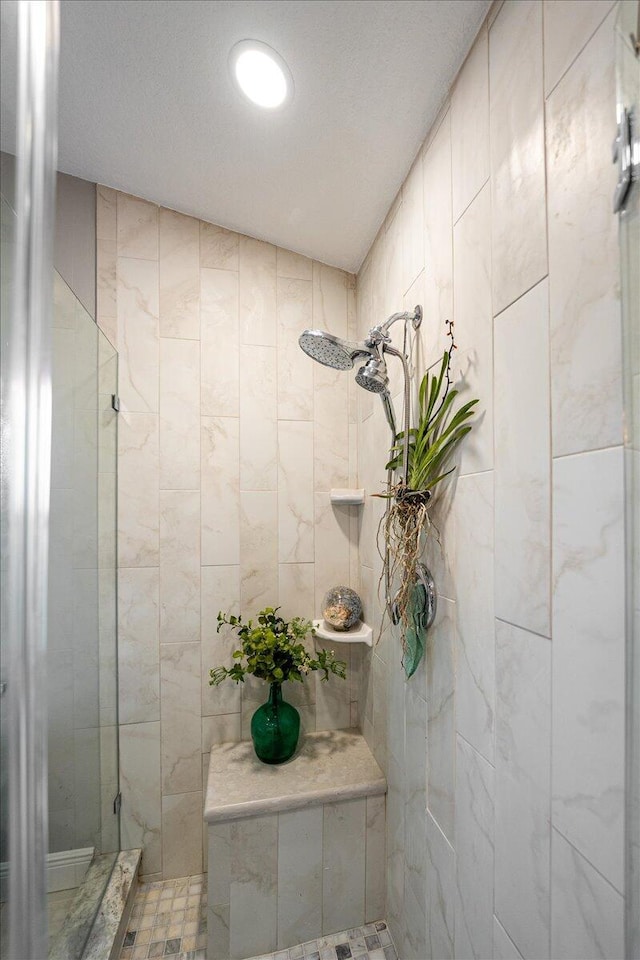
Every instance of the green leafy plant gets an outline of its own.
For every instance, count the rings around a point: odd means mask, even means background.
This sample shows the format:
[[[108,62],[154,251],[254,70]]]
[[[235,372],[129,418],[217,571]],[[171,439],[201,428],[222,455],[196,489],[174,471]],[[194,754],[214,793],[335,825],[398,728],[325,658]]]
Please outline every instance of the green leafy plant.
[[[268,607],[259,612],[256,625],[252,619],[244,623],[240,616],[228,615],[218,612],[218,633],[224,625],[229,625],[236,633],[240,641],[240,646],[233,654],[234,664],[230,667],[220,666],[210,670],[210,685],[217,685],[227,678],[233,679],[236,683],[243,682],[247,673],[270,683],[282,683],[288,680],[302,682],[310,672],[321,671],[324,675],[320,678],[325,682],[331,673],[343,679],[346,677],[346,662],[336,659],[334,653],[323,649],[313,658],[306,649],[303,642],[307,635],[315,632],[310,621],[296,618],[288,622],[278,615],[279,608]]]
[[[452,351],[456,348],[452,338],[450,349],[444,352],[439,372],[430,376],[428,369],[420,384],[418,400],[418,426],[409,430],[407,485],[402,482],[392,487],[386,495],[398,498],[427,493],[431,499],[435,486],[452,473],[455,468],[445,469],[459,443],[472,430],[472,425],[467,422],[474,412],[473,408],[479,401],[474,398],[455,411],[454,402],[460,391],[451,388],[452,383],[450,372]],[[396,471],[404,470],[404,430],[397,435],[395,444],[391,451],[394,455],[385,467],[389,470]]]
[[[456,470],[450,464],[457,447],[472,428],[470,421],[479,399],[472,399],[456,409],[455,402],[460,391],[453,388],[451,373],[451,358],[456,347],[453,335],[453,322],[447,322],[448,334],[451,341],[449,349],[445,351],[437,373],[425,372],[419,387],[417,427],[410,428],[407,455],[408,470],[405,483],[405,455],[404,432],[397,434],[387,467],[389,480],[383,496],[390,502],[381,521],[379,533],[384,541],[382,579],[387,583],[400,582],[393,604],[401,626],[403,647],[409,626],[411,603],[416,583],[416,570],[424,544],[422,535],[431,522],[429,513],[434,504],[434,491],[439,491],[443,480]],[[401,473],[401,480],[394,480],[394,473]]]

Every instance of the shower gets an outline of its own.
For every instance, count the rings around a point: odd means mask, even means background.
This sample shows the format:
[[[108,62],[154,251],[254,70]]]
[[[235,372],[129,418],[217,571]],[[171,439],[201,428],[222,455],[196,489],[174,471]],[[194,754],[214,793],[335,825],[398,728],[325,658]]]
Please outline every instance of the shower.
[[[357,360],[362,363],[355,377],[356,383],[366,390],[380,396],[387,421],[391,431],[391,449],[395,446],[398,436],[395,414],[389,388],[389,382],[385,354],[398,358],[402,364],[404,385],[403,400],[404,410],[403,443],[404,482],[407,486],[409,463],[408,451],[411,412],[410,407],[410,375],[406,349],[407,332],[410,324],[414,331],[418,330],[422,321],[422,306],[416,305],[413,311],[394,313],[383,323],[371,329],[363,342],[346,341],[327,332],[318,330],[306,330],[299,336],[299,345],[306,354],[323,365],[339,370],[352,370]],[[385,603],[393,622],[397,624],[399,620],[395,603],[391,596],[391,587],[388,566],[385,562]],[[389,331],[390,327],[401,320],[404,324],[403,351],[393,347]],[[429,581],[424,583],[431,610],[430,623],[435,611],[435,593],[431,575],[426,571]],[[388,474],[388,486],[391,486],[391,470]]]
[[[388,386],[389,381],[385,353],[396,357],[402,362],[404,381],[404,453],[405,483],[407,478],[408,462],[407,452],[409,440],[410,416],[410,378],[406,353],[398,350],[392,345],[389,329],[396,322],[403,321],[405,325],[405,343],[407,327],[410,323],[414,331],[419,328],[422,320],[422,307],[418,304],[413,311],[394,313],[383,323],[371,329],[363,342],[346,341],[327,332],[318,330],[306,330],[299,336],[299,345],[306,354],[321,364],[337,370],[351,370],[357,361],[362,361],[355,378],[359,386],[380,396],[387,421],[392,433],[392,446],[396,445],[397,433],[396,418]]]

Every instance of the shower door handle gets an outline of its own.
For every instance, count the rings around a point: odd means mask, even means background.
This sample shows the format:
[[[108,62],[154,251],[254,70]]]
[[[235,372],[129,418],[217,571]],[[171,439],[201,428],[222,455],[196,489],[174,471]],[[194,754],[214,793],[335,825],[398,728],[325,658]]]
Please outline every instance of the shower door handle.
[[[618,126],[617,134],[613,144],[613,162],[618,164],[619,177],[614,193],[613,212],[618,213],[624,210],[625,202],[630,190],[633,177],[632,146],[632,118],[630,112],[623,107],[622,117]]]

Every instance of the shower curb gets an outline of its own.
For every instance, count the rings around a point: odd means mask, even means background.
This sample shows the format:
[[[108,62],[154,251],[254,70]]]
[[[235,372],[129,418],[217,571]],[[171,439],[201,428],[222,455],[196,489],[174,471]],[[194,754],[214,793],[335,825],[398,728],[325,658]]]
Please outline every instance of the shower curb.
[[[119,852],[114,864],[112,854],[100,855],[94,858],[77,892],[65,923],[53,942],[49,955],[50,960],[118,960],[137,887],[141,849]],[[95,903],[100,890],[104,890],[99,905]],[[107,874],[109,878],[104,887]]]

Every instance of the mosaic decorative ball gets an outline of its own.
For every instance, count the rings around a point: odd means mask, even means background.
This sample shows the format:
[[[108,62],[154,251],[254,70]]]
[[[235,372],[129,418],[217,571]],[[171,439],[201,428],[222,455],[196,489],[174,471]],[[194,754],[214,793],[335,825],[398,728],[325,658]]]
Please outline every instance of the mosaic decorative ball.
[[[358,594],[350,588],[345,586],[336,586],[328,591],[324,598],[322,616],[329,626],[336,630],[348,630],[360,620],[362,613],[362,605]]]

